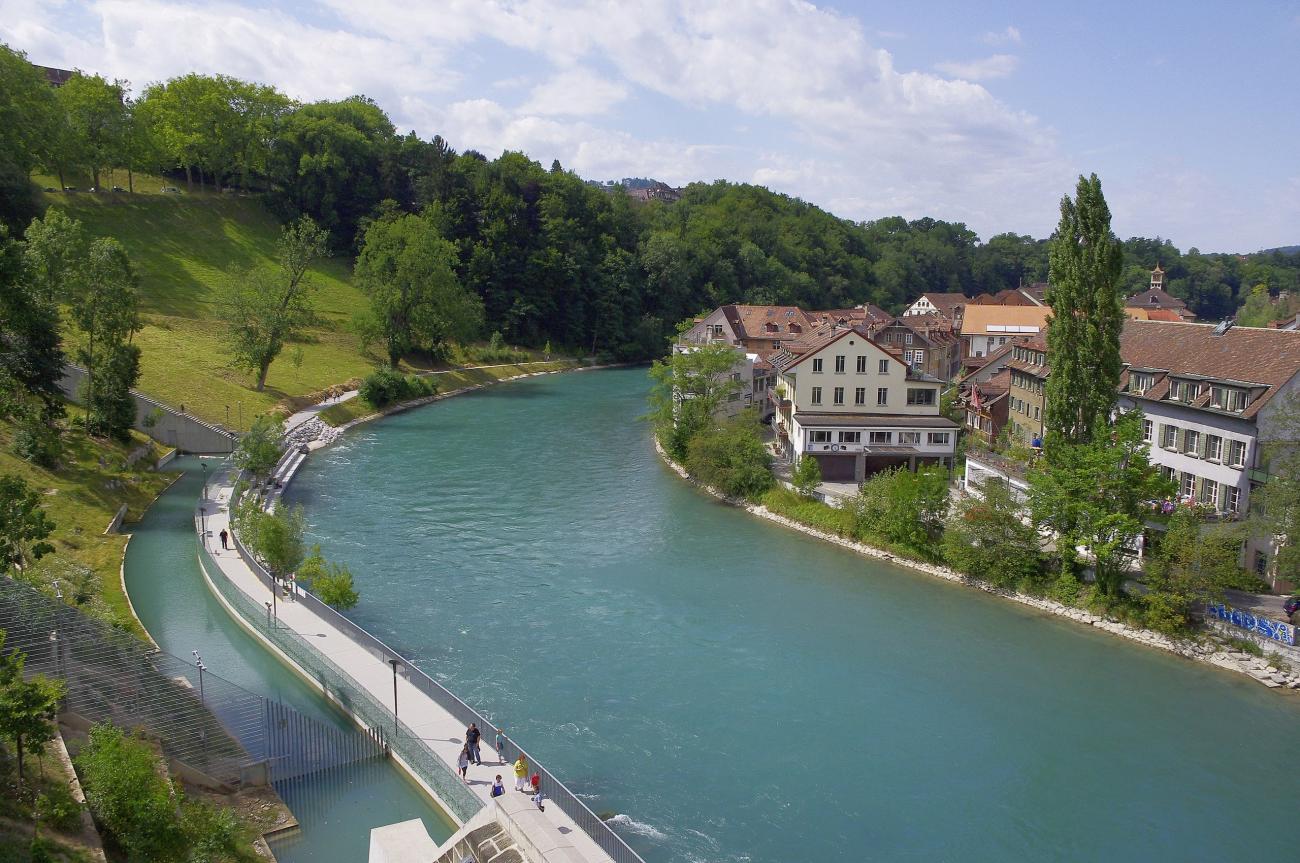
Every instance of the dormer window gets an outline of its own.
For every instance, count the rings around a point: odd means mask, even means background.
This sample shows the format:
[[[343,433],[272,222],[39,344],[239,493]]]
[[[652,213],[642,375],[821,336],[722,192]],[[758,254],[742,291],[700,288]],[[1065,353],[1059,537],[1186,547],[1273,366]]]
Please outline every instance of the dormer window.
[[[1229,390],[1228,409],[1235,412],[1239,412],[1244,411],[1248,401],[1248,395],[1245,390]]]
[[[1139,394],[1145,393],[1154,384],[1154,378],[1152,374],[1130,372],[1129,387],[1129,391]]]

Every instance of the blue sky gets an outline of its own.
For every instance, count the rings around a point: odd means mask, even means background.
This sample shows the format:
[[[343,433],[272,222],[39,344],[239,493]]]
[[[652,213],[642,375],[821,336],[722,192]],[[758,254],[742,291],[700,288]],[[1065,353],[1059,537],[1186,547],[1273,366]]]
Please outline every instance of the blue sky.
[[[1242,251],[1300,242],[1300,131],[1300,3],[801,3],[784,0],[731,0],[725,4],[650,0],[431,0],[176,3],[157,0],[0,0],[0,38],[40,63],[84,69],[142,84],[190,71],[220,72],[274,83],[294,98],[313,100],[365,93],[378,101],[400,127],[494,156],[505,148],[522,150],[547,165],[553,158],[590,179],[651,175],[675,184],[716,178],[761,183],[854,219],[925,215],[965,222],[984,238],[1006,230],[1045,236],[1055,225],[1058,203],[1081,171],[1101,176],[1119,235],[1167,236],[1185,250]]]

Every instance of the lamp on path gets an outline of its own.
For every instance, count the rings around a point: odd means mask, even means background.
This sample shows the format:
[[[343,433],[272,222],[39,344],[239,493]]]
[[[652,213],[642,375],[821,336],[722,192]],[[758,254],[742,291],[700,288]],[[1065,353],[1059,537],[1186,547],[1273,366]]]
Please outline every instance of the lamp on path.
[[[397,672],[399,660],[394,657],[388,660],[393,670],[393,703],[394,725],[394,740],[396,740],[398,732],[398,719],[397,696],[398,691]]]

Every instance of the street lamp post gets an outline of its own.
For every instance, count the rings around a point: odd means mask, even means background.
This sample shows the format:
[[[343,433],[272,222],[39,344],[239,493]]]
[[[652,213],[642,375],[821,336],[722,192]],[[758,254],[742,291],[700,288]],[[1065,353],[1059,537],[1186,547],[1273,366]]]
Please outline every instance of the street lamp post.
[[[203,477],[203,497],[205,501],[208,493],[207,476],[208,467],[205,461],[201,461],[201,466]]]
[[[200,694],[201,704],[206,705],[205,699],[204,680],[203,674],[205,666],[198,651],[194,650],[192,653],[195,659],[199,675]]]
[[[399,663],[399,659],[393,658],[388,660],[393,670],[393,703],[394,725],[394,740],[396,740],[398,733],[398,707],[397,698],[398,690],[397,671]]]

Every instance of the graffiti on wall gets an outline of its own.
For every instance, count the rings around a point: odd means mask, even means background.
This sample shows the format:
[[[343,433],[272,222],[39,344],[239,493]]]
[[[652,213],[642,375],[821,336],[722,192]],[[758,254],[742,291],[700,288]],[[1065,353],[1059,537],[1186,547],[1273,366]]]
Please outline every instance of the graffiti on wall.
[[[1295,626],[1218,604],[1209,607],[1209,613],[1234,625],[1253,632],[1266,638],[1285,644],[1293,646],[1297,644]]]

